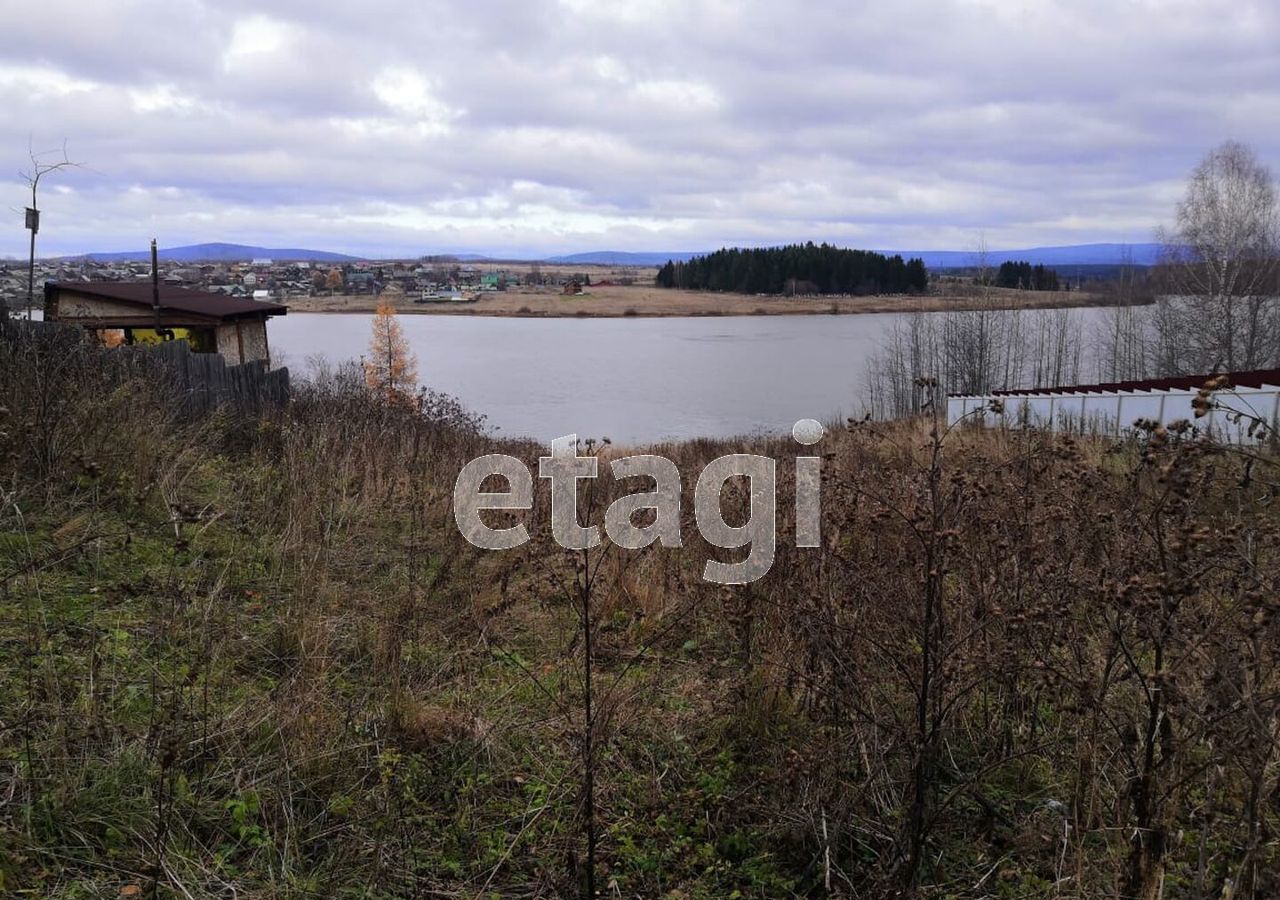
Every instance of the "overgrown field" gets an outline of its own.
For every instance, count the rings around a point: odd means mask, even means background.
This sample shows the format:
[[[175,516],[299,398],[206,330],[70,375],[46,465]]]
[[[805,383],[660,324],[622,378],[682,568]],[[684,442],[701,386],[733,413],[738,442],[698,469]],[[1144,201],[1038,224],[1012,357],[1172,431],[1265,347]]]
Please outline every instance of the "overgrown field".
[[[793,441],[695,442],[664,448],[685,477],[684,547],[568,553],[551,543],[545,486],[538,486],[529,545],[503,554],[468,546],[452,524],[451,493],[460,466],[482,452],[509,452],[534,466],[546,448],[490,439],[444,398],[390,407],[341,375],[296,390],[291,408],[260,418],[181,422],[155,371],[51,333],[38,337],[0,334],[0,895],[23,897],[581,897],[590,878],[605,897],[1271,897],[1280,894],[1276,741],[1280,594],[1274,457],[1218,450],[1177,429],[1114,447],[1031,433],[933,432],[929,421],[852,427],[824,438],[823,547],[794,547]],[[721,588],[701,580],[705,560],[742,558],[703,543],[689,509],[694,479],[712,457],[746,450],[778,458],[778,555],[768,576],[748,587]],[[611,497],[650,486],[600,479],[582,488],[582,518],[598,522]],[[729,520],[744,516],[747,489],[731,481],[722,500]]]

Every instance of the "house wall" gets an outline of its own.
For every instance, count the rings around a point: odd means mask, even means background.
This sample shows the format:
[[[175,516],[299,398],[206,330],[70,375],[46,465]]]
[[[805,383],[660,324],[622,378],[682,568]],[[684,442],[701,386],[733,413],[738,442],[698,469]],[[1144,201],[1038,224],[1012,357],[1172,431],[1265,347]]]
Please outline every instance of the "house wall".
[[[215,333],[218,354],[224,358],[229,364],[238,364],[242,361],[240,357],[240,351],[234,324],[222,324],[217,327]]]
[[[237,322],[233,321],[218,325],[215,330],[217,352],[231,365],[257,360],[269,362],[269,357],[265,318],[239,320],[240,337],[237,337]],[[135,318],[148,312],[133,305],[61,290],[57,298],[56,318],[72,324],[78,319],[113,318]],[[240,354],[241,341],[243,342],[244,358]]]
[[[265,319],[245,319],[238,322],[232,322],[219,325],[216,330],[217,352],[231,364],[260,360],[269,363],[269,357]],[[243,345],[243,359],[241,359],[241,345]]]
[[[63,291],[59,294],[56,304],[56,317],[61,320],[80,318],[134,317],[140,314],[137,306]]]

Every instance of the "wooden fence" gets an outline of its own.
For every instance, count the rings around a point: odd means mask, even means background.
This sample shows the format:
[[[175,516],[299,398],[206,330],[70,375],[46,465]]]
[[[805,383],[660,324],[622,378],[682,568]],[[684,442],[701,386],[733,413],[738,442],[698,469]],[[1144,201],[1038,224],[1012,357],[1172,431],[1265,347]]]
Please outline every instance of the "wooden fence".
[[[0,318],[0,338],[45,345],[48,350],[60,353],[87,354],[85,362],[116,373],[120,377],[132,377],[155,383],[160,392],[177,400],[186,415],[203,416],[220,407],[229,407],[239,412],[252,415],[285,405],[290,397],[290,376],[287,368],[270,370],[263,360],[229,366],[222,356],[214,353],[193,353],[186,341],[174,341],[151,345],[138,345],[108,349],[102,347],[82,329],[73,325]],[[125,366],[111,365],[112,361],[128,361]],[[94,363],[95,354],[100,354],[101,363]]]
[[[145,354],[161,362],[161,368],[172,374],[172,385],[183,399],[187,411],[194,414],[206,414],[221,406],[231,406],[243,412],[258,412],[268,408],[283,406],[288,402],[290,394],[289,370],[285,368],[269,370],[265,361],[254,361],[237,365],[228,365],[221,355],[210,353],[193,353],[186,341],[174,341],[156,345],[141,345],[122,349],[128,352]]]

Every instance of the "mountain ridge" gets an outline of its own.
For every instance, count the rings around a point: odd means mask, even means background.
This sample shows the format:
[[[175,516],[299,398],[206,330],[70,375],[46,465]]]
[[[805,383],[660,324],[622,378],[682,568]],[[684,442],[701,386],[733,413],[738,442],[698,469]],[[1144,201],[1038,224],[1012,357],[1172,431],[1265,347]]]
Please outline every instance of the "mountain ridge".
[[[987,266],[998,266],[1005,261],[1022,261],[1054,267],[1074,266],[1121,265],[1151,266],[1159,260],[1160,244],[1090,243],[1086,244],[1046,246],[1007,250],[968,251],[952,250],[875,250],[886,255],[900,255],[906,258],[920,257],[930,269],[975,268],[983,257]],[[222,242],[210,242],[162,249],[158,251],[160,259],[173,262],[244,262],[264,258],[280,261],[300,261],[346,263],[365,261],[379,261],[380,257],[365,257],[329,251],[294,248],[273,248]],[[684,262],[713,251],[675,251],[671,252],[602,250],[526,259],[514,259],[497,254],[457,253],[434,255],[453,258],[463,262],[544,262],[550,264],[661,266],[670,260]],[[136,251],[95,252],[57,257],[62,260],[87,260],[99,262],[149,261],[150,250]],[[381,257],[387,259],[418,257]]]
[[[1137,266],[1151,266],[1159,259],[1160,244],[1153,243],[1125,244],[1115,243],[1092,243],[1088,244],[1045,246],[1019,249],[978,251],[877,249],[873,251],[887,256],[900,255],[906,259],[919,257],[932,269],[972,268],[977,266],[981,257],[985,255],[986,266],[998,266],[1005,261],[1023,261],[1050,266],[1120,265],[1126,263],[1125,254],[1129,254],[1128,262]],[[706,255],[714,251],[660,253],[654,252],[594,251],[548,258],[545,262],[563,264],[644,265],[663,265],[668,261],[685,262],[694,257]]]
[[[237,262],[264,258],[293,261],[345,262],[359,261],[361,257],[327,251],[310,250],[295,248],[272,248],[223,242],[210,242],[159,249],[158,256],[161,260],[176,262]],[[98,262],[119,262],[150,261],[150,249],[139,251],[94,252],[58,257],[63,260],[86,260]]]

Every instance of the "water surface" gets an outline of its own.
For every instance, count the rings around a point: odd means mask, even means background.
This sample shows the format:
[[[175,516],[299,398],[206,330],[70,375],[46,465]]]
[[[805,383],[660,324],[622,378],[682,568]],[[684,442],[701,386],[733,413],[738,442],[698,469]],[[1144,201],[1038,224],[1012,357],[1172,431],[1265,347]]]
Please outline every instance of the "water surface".
[[[544,441],[565,434],[611,438],[616,443],[646,443],[669,439],[787,431],[800,418],[826,419],[862,411],[861,389],[869,357],[899,314],[672,318],[518,318],[406,315],[398,318],[417,357],[422,384],[453,395],[482,415],[496,434],[532,436]],[[305,373],[308,357],[319,355],[335,363],[367,354],[372,315],[292,313],[269,322],[273,360]]]

